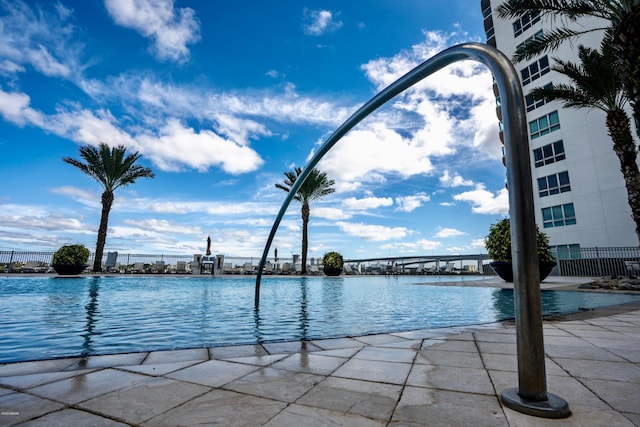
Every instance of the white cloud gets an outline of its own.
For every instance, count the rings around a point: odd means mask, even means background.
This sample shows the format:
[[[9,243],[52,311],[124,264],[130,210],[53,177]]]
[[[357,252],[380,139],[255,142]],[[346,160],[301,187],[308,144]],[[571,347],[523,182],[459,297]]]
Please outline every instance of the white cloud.
[[[341,21],[334,19],[334,13],[328,10],[312,10],[305,7],[303,14],[304,23],[302,27],[305,34],[316,36],[339,29],[343,25]]]
[[[145,37],[152,39],[154,44],[152,49],[159,59],[163,60],[182,61],[186,60],[189,56],[188,44],[200,41],[199,25],[193,9],[187,8],[181,8],[175,9],[173,0],[105,0],[105,4],[109,13],[116,24],[135,30]]]
[[[398,206],[396,209],[397,211],[406,212],[411,212],[421,206],[426,202],[430,201],[430,197],[425,193],[419,193],[414,195],[401,197],[396,197],[395,200]]]
[[[311,212],[312,216],[326,219],[331,220],[341,220],[348,219],[352,217],[352,215],[343,211],[342,209],[325,207],[312,207]]]
[[[402,239],[408,235],[412,234],[412,231],[404,227],[389,227],[377,225],[371,225],[359,223],[357,224],[345,222],[342,221],[337,223],[341,230],[347,234],[361,238],[368,241],[382,241]]]
[[[474,185],[473,180],[466,180],[456,173],[454,176],[451,176],[448,170],[445,170],[443,174],[439,179],[442,186],[447,187],[471,186]]]
[[[198,226],[191,226],[161,219],[149,219],[137,220],[125,219],[123,222],[141,229],[146,230],[163,233],[167,232],[183,234],[202,235],[202,229]]]
[[[27,124],[42,125],[42,114],[38,112],[30,107],[30,97],[23,93],[5,92],[0,88],[0,114],[7,120],[17,125],[22,126]]]
[[[488,191],[482,185],[478,185],[475,190],[464,192],[453,196],[454,200],[469,202],[472,206],[472,212],[480,214],[507,214],[509,209],[508,193],[506,189],[501,189],[495,194]]]
[[[346,208],[354,210],[364,210],[375,209],[381,207],[385,207],[392,206],[394,200],[390,197],[385,197],[383,198],[372,196],[359,199],[352,197],[343,200],[342,203]]]
[[[414,254],[417,252],[421,252],[434,251],[442,246],[441,242],[426,240],[428,239],[421,239],[414,242],[397,242],[384,244],[380,246],[380,249],[387,250],[393,253],[409,253]]]
[[[466,233],[456,229],[452,228],[447,228],[439,227],[435,235],[434,236],[438,238],[444,238],[465,235]]]

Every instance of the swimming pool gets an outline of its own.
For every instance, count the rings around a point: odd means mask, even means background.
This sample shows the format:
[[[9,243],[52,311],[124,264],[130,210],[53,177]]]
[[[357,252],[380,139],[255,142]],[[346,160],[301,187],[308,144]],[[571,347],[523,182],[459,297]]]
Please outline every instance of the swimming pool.
[[[513,318],[513,291],[485,287],[439,286],[419,285],[429,281],[461,280],[461,277],[370,276],[333,278],[319,277],[265,277],[262,282],[260,309],[254,309],[255,277],[147,277],[117,276],[112,277],[52,278],[0,278],[0,363],[72,356],[205,347],[278,341],[353,336],[407,330],[488,323]],[[586,308],[640,301],[640,295],[557,291],[543,291],[543,303],[545,315],[570,313]]]

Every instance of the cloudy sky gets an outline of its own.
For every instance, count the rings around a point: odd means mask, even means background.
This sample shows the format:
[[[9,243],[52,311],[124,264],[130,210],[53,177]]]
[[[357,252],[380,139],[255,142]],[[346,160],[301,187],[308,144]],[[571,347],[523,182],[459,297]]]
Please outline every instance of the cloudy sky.
[[[479,1],[457,0],[250,1],[104,0],[0,0],[0,183],[0,250],[54,250],[64,243],[83,243],[93,251],[99,222],[101,186],[61,160],[65,155],[77,158],[80,145],[122,145],[143,155],[139,163],[152,169],[157,176],[117,190],[105,249],[123,253],[188,254],[204,252],[206,238],[211,235],[213,251],[230,256],[260,256],[276,214],[287,194],[275,187],[287,170],[304,166],[320,145],[355,110],[390,83],[442,49],[466,41],[484,41]],[[484,66],[466,61],[440,71],[382,107],[343,138],[318,165],[335,181],[335,193],[311,205],[309,256],[318,256],[337,249],[349,258],[486,252],[482,243],[489,225],[507,213],[507,196],[490,74]],[[300,205],[292,203],[273,243],[282,258],[300,252]]]

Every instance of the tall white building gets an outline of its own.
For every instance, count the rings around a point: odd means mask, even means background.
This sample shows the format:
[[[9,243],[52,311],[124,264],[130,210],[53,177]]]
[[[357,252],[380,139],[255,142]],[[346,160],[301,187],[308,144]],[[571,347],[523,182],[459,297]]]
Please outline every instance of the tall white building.
[[[577,44],[599,48],[602,33],[591,33],[584,36],[576,43],[565,43],[556,50],[533,59],[514,64],[519,74],[524,93],[529,127],[532,172],[536,221],[541,230],[549,235],[551,245],[556,247],[559,258],[572,258],[578,248],[609,247],[637,247],[639,243],[627,198],[627,194],[618,159],[613,150],[613,145],[606,128],[605,113],[599,110],[573,109],[563,108],[560,101],[535,101],[526,96],[531,89],[553,83],[567,82],[567,78],[551,69],[555,58],[577,62]],[[481,0],[481,5],[487,42],[511,58],[519,45],[551,29],[554,24],[552,20],[538,16],[528,16],[522,19],[504,20],[498,17],[497,8],[504,0]],[[598,22],[581,21],[578,25],[594,28]],[[563,27],[567,22],[559,22]]]

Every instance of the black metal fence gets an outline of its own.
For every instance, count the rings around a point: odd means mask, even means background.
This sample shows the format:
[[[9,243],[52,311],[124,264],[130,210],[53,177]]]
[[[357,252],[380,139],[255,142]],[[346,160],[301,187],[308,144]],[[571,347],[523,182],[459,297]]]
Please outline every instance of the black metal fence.
[[[640,263],[640,250],[635,247],[595,247],[593,248],[581,248],[568,254],[565,258],[558,259],[557,274],[563,276],[592,276],[596,277],[611,276],[619,276],[634,275],[639,272],[628,269],[628,262]]]
[[[551,275],[570,276],[623,276],[640,273],[629,269],[629,262],[640,263],[640,249],[633,247],[596,247],[573,250],[557,259],[558,265]],[[147,273],[190,273],[193,266],[198,265],[202,259],[202,255],[124,254],[118,254],[113,265],[107,265],[108,252],[103,255],[102,264],[103,270],[124,273],[142,272]],[[54,252],[12,251],[0,251],[0,273],[43,273],[52,272],[51,263]],[[345,263],[345,274],[380,274],[384,270],[381,266],[393,264],[395,273],[404,274],[429,274],[429,268],[434,267],[433,259],[410,263],[401,263],[395,259],[383,264],[380,260],[364,263],[358,268],[349,262]],[[224,257],[224,274],[255,273],[261,257]],[[442,263],[438,272],[445,266],[452,265],[452,272],[464,272],[484,274],[494,274],[488,265],[489,257],[483,257],[478,268],[473,268],[473,263],[466,265],[461,261],[448,260]],[[276,259],[269,258],[267,263],[271,266],[277,265],[275,272],[299,271],[298,258],[282,258]],[[321,259],[313,259],[311,272],[317,272],[320,266]],[[89,266],[93,265],[93,252],[89,260]]]

